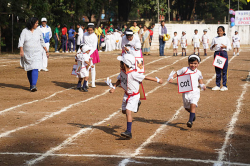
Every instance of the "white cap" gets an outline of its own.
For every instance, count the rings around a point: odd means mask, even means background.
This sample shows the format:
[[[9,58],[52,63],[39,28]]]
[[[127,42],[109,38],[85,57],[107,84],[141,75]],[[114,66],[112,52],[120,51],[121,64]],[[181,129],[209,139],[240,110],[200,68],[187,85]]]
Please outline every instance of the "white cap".
[[[88,26],[94,26],[94,23],[88,23]]]
[[[207,29],[204,29],[203,32],[207,32]]]
[[[126,35],[133,35],[133,31],[129,30],[127,32],[126,30]]]
[[[131,68],[132,67],[134,67],[135,63],[135,57],[133,55],[129,54],[125,54],[122,56],[118,56],[117,59],[118,60],[123,62]]]
[[[47,22],[47,20],[44,16],[41,20],[41,22]]]
[[[135,43],[135,48],[136,50],[140,50],[141,48],[141,44],[142,43],[139,42]]]
[[[81,49],[82,49],[83,54],[84,53],[92,49],[91,48],[89,45],[85,44],[84,44]]]

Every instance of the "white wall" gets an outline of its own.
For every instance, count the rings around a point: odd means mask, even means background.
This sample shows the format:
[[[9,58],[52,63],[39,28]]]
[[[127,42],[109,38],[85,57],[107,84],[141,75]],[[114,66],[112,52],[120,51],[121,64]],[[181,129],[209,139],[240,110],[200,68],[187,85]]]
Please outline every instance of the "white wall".
[[[188,41],[188,45],[191,45],[192,43],[192,37],[194,33],[194,29],[198,29],[198,33],[200,37],[202,37],[204,28],[205,29],[209,30],[208,31],[207,33],[209,37],[209,43],[211,43],[212,39],[217,36],[217,30],[218,26],[224,26],[225,28],[225,32],[231,41],[232,41],[232,37],[234,34],[235,30],[238,30],[241,39],[241,43],[242,45],[246,44],[250,44],[250,26],[237,26],[231,27],[227,24],[166,24],[166,25],[168,29],[168,35],[169,33],[171,37],[171,39],[174,35],[174,31],[177,31],[177,34],[180,39],[183,30],[186,31],[187,41]],[[168,47],[170,47],[170,42],[171,44],[172,39],[166,43],[167,48]],[[154,37],[159,35],[157,30],[154,30]],[[155,45],[159,45],[159,41],[157,40],[153,40],[153,41]],[[157,49],[159,48],[155,47],[153,48]],[[157,26],[156,26],[157,28],[159,27]]]

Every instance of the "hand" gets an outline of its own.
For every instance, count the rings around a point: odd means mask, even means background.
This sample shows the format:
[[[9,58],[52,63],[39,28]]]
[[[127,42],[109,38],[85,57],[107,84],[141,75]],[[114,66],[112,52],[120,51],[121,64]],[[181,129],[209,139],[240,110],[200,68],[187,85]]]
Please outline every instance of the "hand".
[[[47,58],[49,58],[49,52],[46,52]]]
[[[24,51],[20,51],[20,56],[23,57],[24,57]]]
[[[173,81],[172,77],[169,81],[171,84]]]
[[[92,65],[91,68],[94,68],[94,65]]]
[[[226,49],[228,47],[223,44],[221,46],[222,50],[224,47]]]
[[[130,50],[126,47],[124,48],[125,52],[126,54],[128,50],[129,51]]]
[[[109,90],[110,93],[114,93],[115,89],[113,88]]]
[[[162,78],[161,80],[160,78],[159,84],[162,84],[163,82]]]
[[[206,86],[204,86],[203,90],[205,91],[206,90]]]
[[[217,44],[215,44],[211,47],[213,48],[217,46]]]

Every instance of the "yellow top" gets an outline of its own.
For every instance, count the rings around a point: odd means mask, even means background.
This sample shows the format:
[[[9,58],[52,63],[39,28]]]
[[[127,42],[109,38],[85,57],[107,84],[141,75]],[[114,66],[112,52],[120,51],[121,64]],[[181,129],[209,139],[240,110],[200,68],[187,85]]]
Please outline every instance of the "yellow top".
[[[139,32],[140,29],[137,25],[136,27],[132,26],[131,28],[130,26],[130,30],[132,30],[134,34]]]

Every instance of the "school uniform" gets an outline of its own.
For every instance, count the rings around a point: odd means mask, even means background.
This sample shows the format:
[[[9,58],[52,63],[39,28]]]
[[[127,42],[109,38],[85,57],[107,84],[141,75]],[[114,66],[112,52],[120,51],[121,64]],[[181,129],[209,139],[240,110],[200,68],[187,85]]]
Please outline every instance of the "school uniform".
[[[40,24],[39,28],[41,31],[42,32],[45,45],[45,46],[49,52],[50,40],[50,39],[52,36],[51,28],[47,25],[44,27],[41,25]],[[43,61],[42,66],[43,66],[42,68],[43,70],[47,70],[48,63],[48,59],[46,53],[46,52],[43,48],[42,57],[42,63]]]
[[[183,48],[187,48],[187,43],[186,42],[187,40],[186,35],[182,35],[181,38],[181,47]]]
[[[219,55],[227,59],[225,63],[224,68],[222,69],[215,67],[216,75],[216,84],[219,88],[220,87],[221,81],[221,73],[222,71],[223,82],[223,86],[226,87],[227,87],[227,83],[228,65],[228,56],[227,51],[231,50],[231,46],[230,41],[228,38],[229,37],[224,36],[220,37],[218,36],[214,38],[213,38],[210,49],[214,51],[215,51],[214,55],[214,59],[216,55]],[[221,46],[222,44],[226,46],[227,46],[227,48],[221,49]],[[215,44],[217,44],[213,49],[212,48],[212,46]]]
[[[198,34],[194,34],[192,40],[193,38],[193,42],[194,48],[199,48],[200,47],[200,43]]]
[[[140,40],[138,36],[137,35],[133,35],[133,38],[130,42],[127,38],[126,35],[122,37],[122,41],[121,46],[124,51],[125,46],[126,48],[125,44],[126,46],[127,44],[133,47],[135,47],[135,44],[139,42],[140,44]]]
[[[173,44],[173,49],[178,49],[178,42],[179,40],[177,36],[174,36],[172,40]]]
[[[128,110],[133,112],[137,112],[138,108],[138,104],[140,97],[139,88],[140,82],[142,82],[145,77],[145,75],[141,74],[139,74],[136,70],[130,69],[130,71],[126,73],[127,75],[127,92],[126,90],[123,97],[122,106],[122,110]],[[119,80],[121,79],[121,74],[116,78]]]
[[[82,43],[83,33],[83,29],[80,27],[78,30],[78,34],[77,41],[76,46],[77,44],[76,49],[77,52],[79,48],[81,43]]]
[[[209,48],[208,43],[209,38],[207,34],[203,34],[202,38],[203,48],[204,49],[208,49]]]
[[[108,33],[105,37],[105,44],[106,46],[105,51],[112,51],[111,42],[111,35],[109,34]]]
[[[196,104],[194,105],[198,106],[198,102],[200,97],[200,89],[198,88],[199,84],[199,80],[202,79],[203,79],[202,73],[197,69],[193,70],[195,71],[192,70],[188,67],[183,67],[183,68],[177,71],[177,75],[190,74],[192,83],[193,91],[187,92],[182,94],[184,108],[190,109],[190,104]]]
[[[239,35],[235,35],[232,37],[233,43],[233,48],[240,48],[240,36]]]
[[[77,65],[77,69],[76,73],[77,73],[79,78],[84,78],[89,76],[88,64],[85,63],[85,61],[89,61],[90,59],[90,55],[86,53],[78,52],[80,53],[77,53],[76,57],[77,63],[78,67]]]

